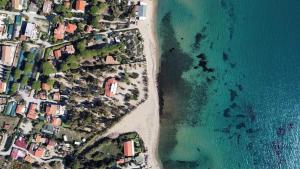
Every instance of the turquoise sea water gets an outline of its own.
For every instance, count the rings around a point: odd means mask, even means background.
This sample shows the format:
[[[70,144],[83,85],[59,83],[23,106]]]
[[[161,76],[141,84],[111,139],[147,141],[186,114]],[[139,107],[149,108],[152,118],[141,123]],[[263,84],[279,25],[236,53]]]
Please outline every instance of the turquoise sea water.
[[[158,7],[157,26],[161,50],[161,68],[159,78],[159,86],[161,98],[161,127],[159,152],[164,168],[169,169],[275,169],[295,169],[300,168],[300,62],[300,0],[294,0],[159,0]]]

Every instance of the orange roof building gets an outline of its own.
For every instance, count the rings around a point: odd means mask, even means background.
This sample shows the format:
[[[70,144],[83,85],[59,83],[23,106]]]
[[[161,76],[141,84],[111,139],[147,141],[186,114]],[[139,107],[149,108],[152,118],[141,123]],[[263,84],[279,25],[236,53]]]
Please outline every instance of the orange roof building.
[[[135,155],[134,145],[134,141],[133,140],[129,140],[131,141],[124,142],[123,147],[124,155],[127,157],[131,157]]]
[[[46,83],[42,83],[42,89],[46,91],[49,91],[51,89],[49,85]]]
[[[0,80],[0,93],[5,93],[6,92],[7,84],[7,83]]]
[[[109,97],[113,97],[116,93],[118,85],[118,84],[115,78],[111,78],[107,80],[105,84],[105,95]]]
[[[35,103],[30,103],[29,110],[28,108],[27,118],[34,120],[38,118],[38,116],[36,112],[37,104]]]
[[[45,153],[45,149],[40,147],[34,152],[34,156],[39,157],[43,157]]]
[[[33,163],[34,161],[34,159],[30,156],[32,155],[27,154],[24,159],[26,161],[30,163]]]
[[[48,116],[52,116],[50,115],[55,116],[57,111],[58,107],[57,105],[52,104],[50,105],[51,106],[47,105],[46,110],[46,115]]]
[[[77,28],[76,24],[74,24],[68,23],[65,30],[67,33],[74,33]]]
[[[83,12],[85,11],[86,1],[82,0],[77,0],[76,3],[76,8],[74,8],[78,11]]]
[[[21,114],[25,113],[25,105],[21,104],[19,104],[16,109],[16,113],[19,114],[23,115]]]
[[[53,118],[52,121],[52,123],[54,127],[61,126],[62,122],[60,118]]]
[[[59,48],[58,50],[54,50],[53,53],[54,57],[58,59],[59,58],[62,56],[61,50]]]
[[[3,64],[7,66],[11,66],[13,63],[15,51],[15,47],[10,45],[3,45],[2,47],[1,60]]]
[[[64,38],[65,29],[66,29],[64,24],[60,23],[59,23],[57,27],[54,31],[54,38],[57,40],[63,40]]]
[[[118,63],[114,57],[110,55],[109,55],[107,56],[106,56],[105,60],[105,64],[109,64],[110,65],[114,64],[118,64]]]

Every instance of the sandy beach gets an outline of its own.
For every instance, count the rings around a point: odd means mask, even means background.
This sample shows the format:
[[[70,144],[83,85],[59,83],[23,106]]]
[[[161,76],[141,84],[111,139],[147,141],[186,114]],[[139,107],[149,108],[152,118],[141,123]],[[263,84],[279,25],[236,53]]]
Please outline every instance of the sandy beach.
[[[128,115],[127,115],[119,122],[107,131],[106,135],[109,135],[113,133],[121,133],[134,131],[138,132],[144,141],[149,154],[148,163],[150,168],[158,169],[162,167],[160,167],[160,163],[158,157],[157,151],[159,131],[159,103],[157,87],[157,78],[156,80],[158,65],[158,46],[155,31],[155,26],[156,0],[142,0],[148,5],[147,10],[147,20],[139,21],[138,26],[143,36],[144,40],[144,50],[147,61],[147,66],[149,82],[149,87],[148,85],[149,93],[149,98],[142,104],[136,109]]]

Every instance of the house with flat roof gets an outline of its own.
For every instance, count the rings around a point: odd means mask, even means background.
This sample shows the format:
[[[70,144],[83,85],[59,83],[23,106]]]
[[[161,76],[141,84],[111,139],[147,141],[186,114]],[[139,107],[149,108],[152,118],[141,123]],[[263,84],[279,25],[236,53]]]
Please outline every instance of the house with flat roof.
[[[43,5],[42,12],[45,14],[49,14],[52,10],[52,1],[48,0],[46,0]]]
[[[2,64],[8,66],[12,66],[14,60],[16,47],[12,45],[2,45],[1,50],[1,60]]]
[[[145,20],[146,19],[147,5],[146,3],[141,2],[137,9],[138,9],[137,14],[137,15],[140,21],[141,20]]]
[[[32,23],[27,23],[26,26],[25,33],[24,35],[28,37],[32,40],[36,40],[38,37],[38,32],[36,24]]]

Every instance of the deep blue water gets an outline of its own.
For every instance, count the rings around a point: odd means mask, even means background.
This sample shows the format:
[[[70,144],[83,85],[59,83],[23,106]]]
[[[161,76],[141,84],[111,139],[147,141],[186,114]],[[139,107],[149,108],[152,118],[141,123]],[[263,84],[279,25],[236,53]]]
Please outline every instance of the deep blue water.
[[[195,168],[204,169],[242,169],[280,168],[295,169],[300,168],[300,134],[300,126],[299,122],[300,114],[300,21],[300,1],[295,0],[160,0],[158,6],[157,27],[161,50],[161,68],[159,78],[159,84],[161,99],[161,134],[159,152],[164,168],[179,169]]]

